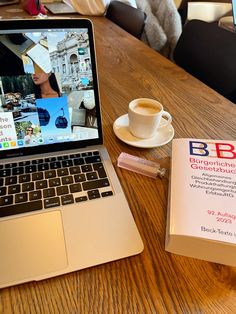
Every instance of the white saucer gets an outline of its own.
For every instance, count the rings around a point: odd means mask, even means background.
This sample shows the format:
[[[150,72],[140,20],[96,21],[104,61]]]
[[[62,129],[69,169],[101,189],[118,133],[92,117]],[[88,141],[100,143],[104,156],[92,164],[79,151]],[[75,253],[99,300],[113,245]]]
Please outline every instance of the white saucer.
[[[125,114],[116,119],[116,120],[113,125],[113,130],[116,136],[122,141],[132,146],[143,148],[149,148],[158,147],[166,144],[171,141],[174,135],[174,129],[172,125],[171,124],[168,126],[159,130],[156,135],[149,139],[141,139],[136,137],[131,134],[128,127],[129,123],[128,114]],[[163,117],[162,120],[164,120]]]

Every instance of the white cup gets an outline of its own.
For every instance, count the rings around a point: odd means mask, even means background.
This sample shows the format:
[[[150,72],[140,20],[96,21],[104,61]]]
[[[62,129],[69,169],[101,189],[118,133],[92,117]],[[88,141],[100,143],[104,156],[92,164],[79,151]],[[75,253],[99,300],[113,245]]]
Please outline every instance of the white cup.
[[[163,110],[162,104],[155,100],[147,98],[138,98],[140,99],[135,99],[129,103],[128,113],[129,121],[129,129],[132,134],[136,137],[144,139],[151,138],[156,134],[159,129],[166,127],[172,122],[172,118],[170,114]],[[160,124],[162,118],[165,118],[165,122]]]

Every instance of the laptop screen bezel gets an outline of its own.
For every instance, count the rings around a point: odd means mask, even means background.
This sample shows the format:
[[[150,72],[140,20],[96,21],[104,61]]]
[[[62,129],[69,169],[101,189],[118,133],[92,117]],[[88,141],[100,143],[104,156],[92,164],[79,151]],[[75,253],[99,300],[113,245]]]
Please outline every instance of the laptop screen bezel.
[[[93,145],[100,145],[103,143],[102,128],[101,117],[100,102],[98,80],[97,73],[96,56],[93,27],[91,20],[82,18],[70,18],[68,19],[57,19],[27,20],[2,20],[0,24],[0,31],[8,32],[13,31],[31,31],[57,29],[66,29],[70,30],[78,28],[84,28],[88,29],[91,58],[92,69],[94,89],[95,100],[97,121],[98,133],[98,138],[89,139],[77,141],[66,142],[58,143],[14,149],[0,151],[0,159],[21,156],[26,156],[30,155],[47,153],[66,150],[73,149],[77,149]]]

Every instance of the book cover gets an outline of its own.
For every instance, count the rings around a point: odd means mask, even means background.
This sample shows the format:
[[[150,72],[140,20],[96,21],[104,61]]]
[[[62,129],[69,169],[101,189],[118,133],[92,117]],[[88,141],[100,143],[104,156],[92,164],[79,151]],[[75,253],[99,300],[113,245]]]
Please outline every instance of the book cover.
[[[228,265],[236,266],[236,141],[209,140],[193,139],[174,139],[172,143],[172,156],[168,211],[167,217],[166,238],[165,249],[170,252],[182,255],[201,259]]]

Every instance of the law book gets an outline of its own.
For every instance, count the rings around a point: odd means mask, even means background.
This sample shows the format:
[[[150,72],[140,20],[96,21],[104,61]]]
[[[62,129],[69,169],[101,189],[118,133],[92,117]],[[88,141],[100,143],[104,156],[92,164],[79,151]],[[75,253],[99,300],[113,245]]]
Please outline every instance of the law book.
[[[181,255],[232,266],[236,266],[236,141],[191,139],[174,139],[172,143],[172,152],[167,219],[165,249],[170,252]]]

